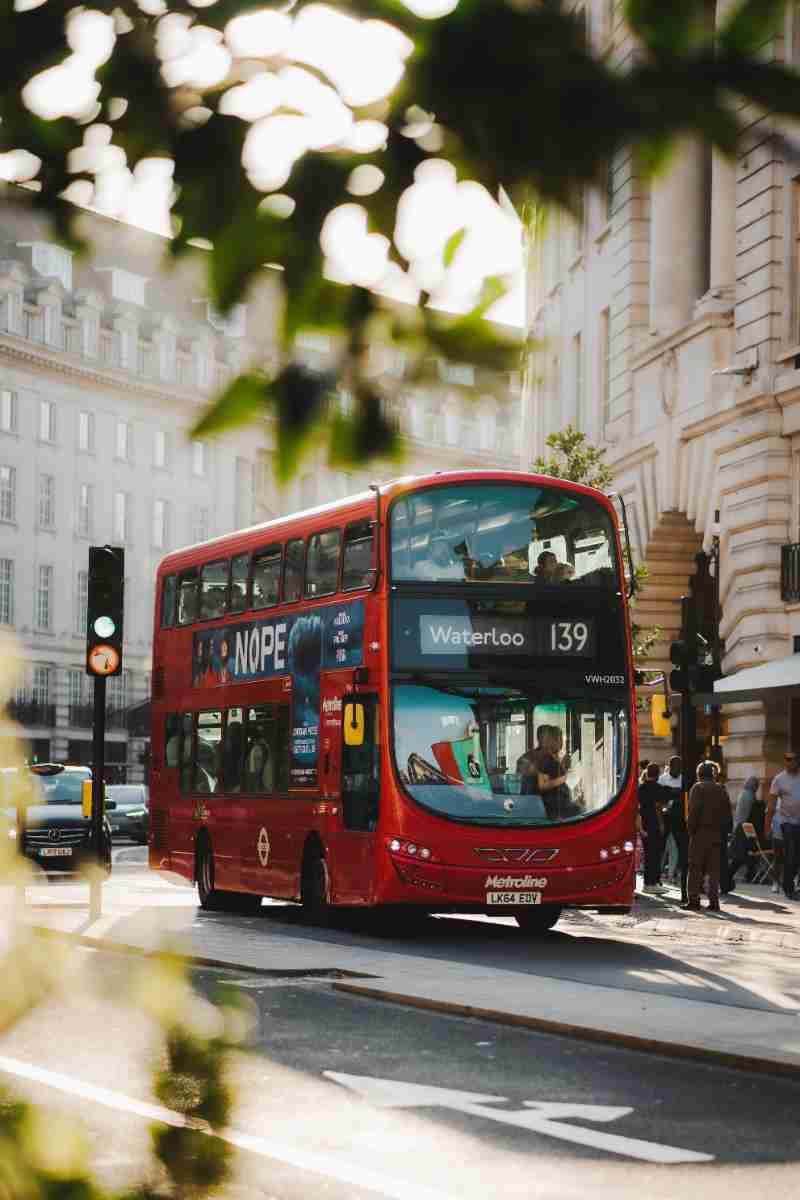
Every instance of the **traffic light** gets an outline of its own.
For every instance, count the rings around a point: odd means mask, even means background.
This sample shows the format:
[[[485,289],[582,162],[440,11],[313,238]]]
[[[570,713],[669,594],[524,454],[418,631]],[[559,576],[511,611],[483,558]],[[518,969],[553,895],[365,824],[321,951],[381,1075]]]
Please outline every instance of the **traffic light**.
[[[690,667],[696,666],[697,660],[697,653],[696,646],[692,647],[688,641],[680,640],[672,643],[670,649],[670,661],[676,669],[671,672],[669,681],[671,691],[686,694],[690,689]]]
[[[86,666],[87,673],[93,676],[114,676],[121,673],[123,652],[124,565],[124,549],[117,547],[103,546],[89,548],[89,559]]]
[[[721,677],[721,672],[714,666],[710,664],[698,664],[690,665],[688,672],[689,689],[691,693],[713,693],[715,681]]]

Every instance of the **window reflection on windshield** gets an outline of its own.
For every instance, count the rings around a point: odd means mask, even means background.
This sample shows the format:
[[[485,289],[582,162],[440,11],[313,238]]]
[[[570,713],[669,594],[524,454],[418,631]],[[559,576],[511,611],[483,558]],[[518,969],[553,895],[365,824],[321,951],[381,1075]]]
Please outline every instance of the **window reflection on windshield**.
[[[39,787],[43,797],[43,802],[47,804],[82,804],[82,785],[85,778],[90,778],[76,773],[63,774],[51,776],[38,776]]]
[[[396,761],[400,776],[412,797],[425,806],[450,817],[495,825],[546,825],[587,817],[608,805],[620,791],[628,767],[628,727],[626,711],[619,702],[533,700],[515,689],[440,689],[418,685],[400,685],[395,688],[394,735]]]
[[[465,484],[438,487],[414,493],[397,502],[392,511],[392,572],[394,580],[455,581],[537,584],[555,586],[574,583],[606,587],[617,587],[613,527],[609,513],[592,498],[543,487]]]

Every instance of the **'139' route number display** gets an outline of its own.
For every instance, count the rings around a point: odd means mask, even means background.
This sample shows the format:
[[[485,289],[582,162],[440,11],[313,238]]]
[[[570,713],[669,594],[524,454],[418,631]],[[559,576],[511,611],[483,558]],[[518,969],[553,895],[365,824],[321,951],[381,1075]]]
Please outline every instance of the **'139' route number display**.
[[[590,630],[587,621],[553,621],[550,625],[550,639],[549,650],[554,653],[582,655],[587,649],[587,644],[590,640]]]

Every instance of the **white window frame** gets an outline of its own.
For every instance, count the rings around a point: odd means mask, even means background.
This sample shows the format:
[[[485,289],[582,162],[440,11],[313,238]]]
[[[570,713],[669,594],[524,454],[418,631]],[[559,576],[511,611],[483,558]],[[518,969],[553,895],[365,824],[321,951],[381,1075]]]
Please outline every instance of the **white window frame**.
[[[153,453],[154,459],[154,466],[159,469],[167,469],[169,462],[169,441],[167,432],[163,430],[157,429],[154,433]]]
[[[209,509],[205,506],[197,506],[193,509],[192,520],[192,543],[195,544],[204,542],[208,540],[210,531],[209,518]]]
[[[40,529],[51,530],[55,528],[56,493],[56,477],[48,473],[41,473],[39,477],[38,500],[38,525]]]
[[[90,537],[92,533],[92,511],[93,489],[90,483],[80,483],[78,488],[77,507],[77,518],[76,522],[77,532],[80,537]]]
[[[52,565],[38,565],[36,576],[35,609],[35,628],[44,631],[53,631],[53,594],[54,570]]]
[[[16,468],[5,464],[0,464],[0,521],[11,523],[16,522]],[[3,477],[6,471],[8,476]]]
[[[121,461],[128,462],[132,461],[133,432],[131,423],[124,419],[118,417],[116,429],[116,458]]]
[[[0,626],[14,626],[14,584],[15,564],[13,559],[7,558],[0,558]]]
[[[39,441],[49,444],[55,444],[57,439],[57,415],[55,402],[44,398],[40,398],[39,405]]]
[[[31,698],[35,703],[46,705],[50,703],[51,685],[51,668],[47,665],[37,664],[32,667],[31,680]]]
[[[126,544],[129,540],[131,521],[130,508],[130,494],[123,491],[115,491],[113,501],[113,536],[116,544]]]
[[[78,448],[80,452],[92,453],[94,450],[94,413],[87,410],[81,410],[78,415]]]
[[[78,570],[76,581],[75,630],[76,635],[86,636],[87,630],[88,596],[88,570]]]
[[[167,544],[168,516],[168,502],[161,498],[157,498],[153,501],[151,537],[153,547],[160,550],[164,549]]]
[[[208,468],[208,450],[207,443],[201,440],[192,440],[192,473],[195,477],[202,478],[206,476]]]
[[[16,434],[18,430],[18,396],[16,391],[8,388],[0,388],[0,432]]]

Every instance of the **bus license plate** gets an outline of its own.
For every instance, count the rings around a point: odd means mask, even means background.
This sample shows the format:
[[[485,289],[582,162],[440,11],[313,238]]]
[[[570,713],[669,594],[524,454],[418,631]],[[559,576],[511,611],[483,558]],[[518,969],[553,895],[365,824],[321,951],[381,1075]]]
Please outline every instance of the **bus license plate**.
[[[45,847],[40,849],[39,853],[44,857],[67,856],[72,856],[72,847]]]
[[[489,892],[486,896],[486,902],[490,905],[537,905],[542,903],[542,892]]]

